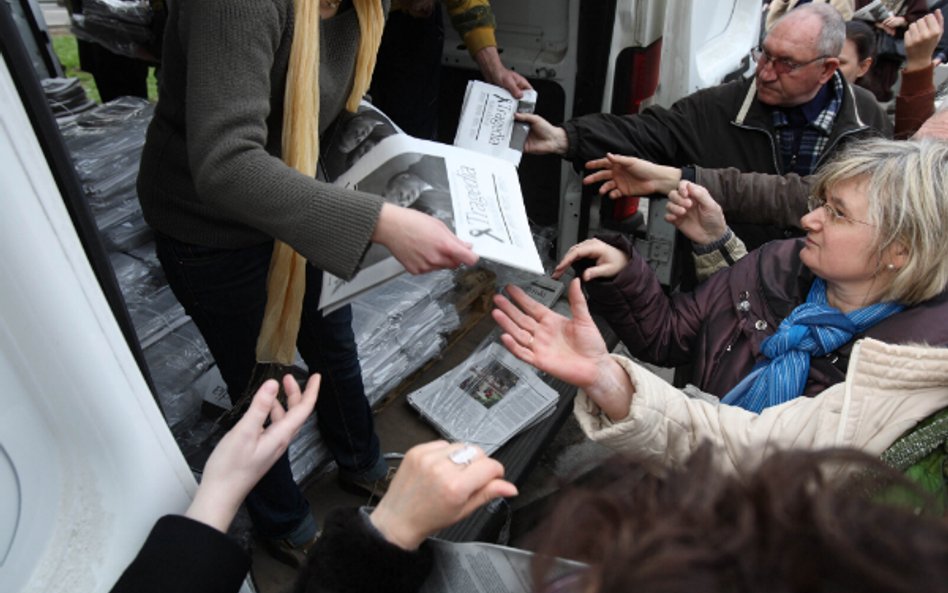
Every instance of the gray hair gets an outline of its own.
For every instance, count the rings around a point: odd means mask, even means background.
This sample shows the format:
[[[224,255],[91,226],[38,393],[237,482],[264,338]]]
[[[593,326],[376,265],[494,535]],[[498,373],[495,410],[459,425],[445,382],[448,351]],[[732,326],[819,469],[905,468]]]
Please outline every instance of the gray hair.
[[[817,17],[821,24],[821,30],[817,40],[817,51],[819,56],[836,57],[841,53],[846,39],[846,29],[844,20],[836,8],[828,3],[811,2],[793,9],[779,18],[771,29],[771,32],[780,23],[787,19],[797,19],[811,15]]]
[[[945,237],[945,230],[948,226],[948,142],[929,139],[898,141],[872,139],[851,144],[817,172],[811,189],[813,195],[822,196],[839,183],[855,179],[865,179],[868,202],[868,222],[874,226],[876,232],[874,257],[881,270],[884,251],[893,246],[904,248],[907,256],[905,266],[895,271],[891,284],[881,295],[883,300],[915,305],[939,295],[948,287],[948,241]]]

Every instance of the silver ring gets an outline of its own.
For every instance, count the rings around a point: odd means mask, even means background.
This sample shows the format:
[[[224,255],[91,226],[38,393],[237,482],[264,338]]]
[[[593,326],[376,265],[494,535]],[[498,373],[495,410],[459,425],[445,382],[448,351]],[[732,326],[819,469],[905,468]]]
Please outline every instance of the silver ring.
[[[449,455],[449,459],[456,465],[470,465],[473,461],[477,454],[477,449],[471,445],[466,445],[462,448],[454,451]]]

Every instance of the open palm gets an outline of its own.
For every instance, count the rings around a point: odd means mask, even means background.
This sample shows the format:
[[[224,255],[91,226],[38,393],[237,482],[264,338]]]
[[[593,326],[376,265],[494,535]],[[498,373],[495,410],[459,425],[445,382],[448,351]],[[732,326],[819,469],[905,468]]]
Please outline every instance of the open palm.
[[[591,317],[578,278],[570,284],[568,295],[573,318],[569,319],[538,303],[516,286],[508,286],[507,290],[514,302],[501,295],[495,295],[494,301],[497,308],[492,312],[493,318],[506,333],[501,338],[503,344],[518,358],[568,383],[583,388],[593,384],[599,377],[602,357],[609,357],[606,345]]]

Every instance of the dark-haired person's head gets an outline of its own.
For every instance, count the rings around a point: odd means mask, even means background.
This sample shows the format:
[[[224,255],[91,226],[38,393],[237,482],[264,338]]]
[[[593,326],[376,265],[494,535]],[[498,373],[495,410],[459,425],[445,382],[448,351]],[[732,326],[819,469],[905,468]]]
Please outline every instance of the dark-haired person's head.
[[[839,56],[840,63],[839,68],[840,72],[849,83],[853,83],[858,79],[866,74],[875,59],[875,32],[866,22],[859,20],[846,21],[846,40]]]
[[[707,444],[682,467],[660,478],[645,472],[633,462],[620,459],[607,465],[607,474],[563,494],[546,527],[537,533],[540,543],[534,582],[547,583],[544,592],[586,593],[849,592],[948,592],[948,524],[941,518],[916,513],[931,501],[901,476],[877,460],[856,450],[778,452],[752,471],[740,476],[722,474]],[[556,580],[546,579],[552,555],[588,562],[589,568]]]

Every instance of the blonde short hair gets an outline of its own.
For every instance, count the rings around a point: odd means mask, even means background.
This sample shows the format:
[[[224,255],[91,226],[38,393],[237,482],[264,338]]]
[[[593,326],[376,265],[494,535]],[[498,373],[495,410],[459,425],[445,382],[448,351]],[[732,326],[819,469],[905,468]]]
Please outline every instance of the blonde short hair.
[[[948,285],[948,158],[948,142],[930,139],[899,141],[872,139],[851,144],[816,173],[811,191],[818,196],[825,196],[830,188],[848,180],[863,178],[867,181],[868,222],[874,226],[876,234],[875,255],[881,269],[883,253],[891,246],[898,245],[907,250],[906,264],[895,272],[892,282],[882,295],[883,300],[899,302],[906,305],[914,305],[940,295]]]

